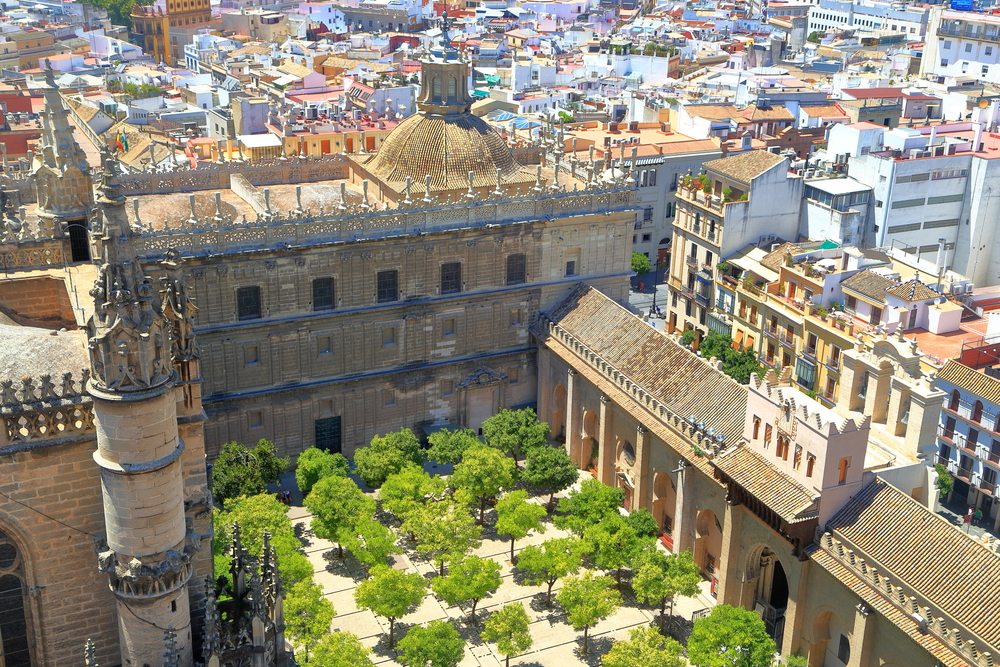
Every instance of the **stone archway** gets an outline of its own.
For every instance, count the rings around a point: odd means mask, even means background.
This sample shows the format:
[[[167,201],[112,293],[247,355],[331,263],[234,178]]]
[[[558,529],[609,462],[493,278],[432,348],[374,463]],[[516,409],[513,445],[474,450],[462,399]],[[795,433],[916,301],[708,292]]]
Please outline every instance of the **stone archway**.
[[[696,535],[694,547],[694,560],[699,566],[704,576],[711,578],[716,578],[720,567],[719,559],[721,555],[722,537],[721,524],[714,513],[708,509],[698,512],[696,523]]]
[[[770,634],[776,641],[779,652],[781,648],[789,590],[787,579],[784,568],[774,552],[765,545],[759,545],[749,551],[744,568],[744,593],[740,603],[759,612]]]
[[[550,421],[550,430],[554,437],[565,436],[566,413],[567,399],[567,388],[561,383],[556,385],[553,391],[553,404],[552,413]]]
[[[652,512],[663,534],[663,540],[667,547],[673,550],[673,532],[674,514],[676,507],[676,491],[674,483],[669,474],[665,472],[659,472],[654,475],[653,484],[653,505]]]
[[[580,464],[583,469],[589,466],[596,466],[599,458],[598,443],[599,436],[598,432],[599,426],[599,421],[598,414],[592,410],[585,410],[583,414],[582,422],[582,428],[581,459]]]
[[[635,476],[633,473],[633,466],[635,462],[635,449],[633,444],[627,439],[619,439],[616,446],[615,467],[618,472],[616,476],[616,486],[625,490],[624,504],[627,511],[633,509],[633,497],[635,482]]]

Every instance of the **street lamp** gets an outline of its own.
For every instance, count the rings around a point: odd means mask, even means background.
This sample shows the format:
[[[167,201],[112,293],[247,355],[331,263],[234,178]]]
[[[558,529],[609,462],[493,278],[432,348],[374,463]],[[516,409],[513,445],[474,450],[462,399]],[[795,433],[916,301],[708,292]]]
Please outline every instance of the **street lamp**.
[[[657,274],[659,262],[659,255],[657,252],[656,256],[656,260],[653,265],[653,297],[649,313],[651,317],[656,315],[656,300],[657,292],[656,288],[657,284]]]

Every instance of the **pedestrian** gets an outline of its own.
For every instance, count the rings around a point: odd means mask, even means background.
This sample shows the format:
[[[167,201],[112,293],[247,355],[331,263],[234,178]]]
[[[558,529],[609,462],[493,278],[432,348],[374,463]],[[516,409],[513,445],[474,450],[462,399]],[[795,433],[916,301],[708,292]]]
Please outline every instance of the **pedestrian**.
[[[983,514],[981,510],[977,508],[973,515],[973,519],[974,525],[981,525]]]

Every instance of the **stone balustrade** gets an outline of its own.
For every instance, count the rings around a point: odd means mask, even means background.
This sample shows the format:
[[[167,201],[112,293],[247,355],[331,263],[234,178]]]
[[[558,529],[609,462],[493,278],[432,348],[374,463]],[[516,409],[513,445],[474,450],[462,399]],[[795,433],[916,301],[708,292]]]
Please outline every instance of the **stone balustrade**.
[[[82,393],[90,373],[88,369],[83,369],[80,380],[74,380],[72,373],[65,373],[58,386],[49,374],[40,375],[37,380],[29,376],[22,377],[17,387],[15,381],[7,378],[0,379],[0,450],[7,451],[9,447],[20,448],[30,444],[92,434],[94,430],[94,418],[91,399]]]
[[[971,638],[968,633],[963,637],[964,630],[958,627],[954,620],[929,605],[930,601],[918,595],[916,591],[898,581],[889,573],[879,571],[872,567],[846,544],[826,531],[819,540],[821,548],[877,592],[880,597],[920,625],[921,629],[929,633],[975,667],[993,667],[994,659],[990,652],[979,650],[985,643]]]

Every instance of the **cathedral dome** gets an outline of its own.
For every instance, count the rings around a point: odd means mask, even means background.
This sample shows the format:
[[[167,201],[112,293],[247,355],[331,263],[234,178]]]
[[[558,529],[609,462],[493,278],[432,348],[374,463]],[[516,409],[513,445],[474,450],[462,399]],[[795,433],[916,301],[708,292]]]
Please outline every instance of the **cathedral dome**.
[[[468,113],[443,115],[416,113],[403,121],[386,137],[375,156],[365,165],[370,174],[387,183],[398,186],[410,175],[416,193],[423,186],[426,175],[431,175],[431,190],[466,189],[469,184],[469,171],[473,172],[473,188],[496,187],[499,173],[502,184],[517,183],[534,179],[525,173],[506,143],[490,125],[480,118]]]

